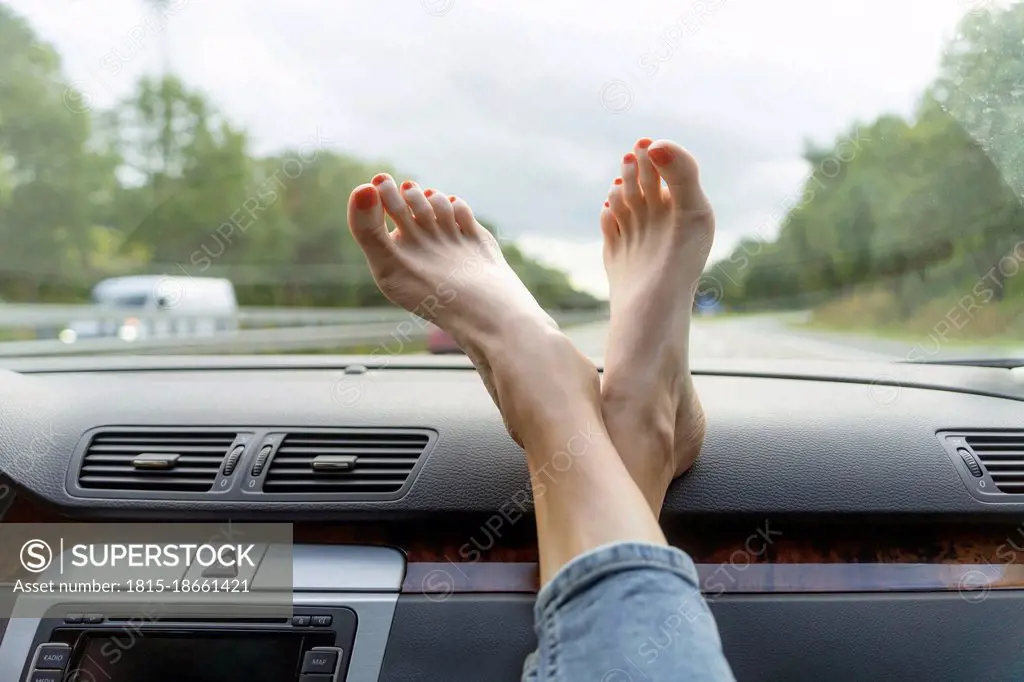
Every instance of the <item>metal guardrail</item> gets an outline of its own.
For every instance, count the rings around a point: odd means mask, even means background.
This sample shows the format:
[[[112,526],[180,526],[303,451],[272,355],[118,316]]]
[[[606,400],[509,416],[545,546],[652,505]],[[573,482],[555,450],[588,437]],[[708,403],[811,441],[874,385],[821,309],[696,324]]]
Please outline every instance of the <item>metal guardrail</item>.
[[[368,344],[381,344],[381,353],[402,353],[400,345],[426,338],[428,324],[401,309],[384,309],[341,309],[324,312],[343,313],[344,324],[320,324],[275,328],[246,329],[207,336],[152,338],[126,341],[117,338],[96,338],[67,343],[55,339],[0,342],[0,357],[32,357],[66,355],[137,354],[198,354],[287,352],[324,349],[333,350]],[[552,312],[559,324],[567,327],[605,318],[602,311]],[[243,309],[243,314],[255,313],[273,321],[309,319],[301,317],[301,311],[314,309]],[[390,318],[381,322],[380,317]],[[273,311],[281,311],[278,317]]]
[[[155,338],[126,341],[116,338],[84,339],[70,344],[55,340],[17,341],[0,343],[0,357],[20,357],[66,355],[131,354],[173,353],[178,354],[282,352],[321,349],[340,349],[357,345],[379,343],[394,338],[390,346],[424,338],[427,329],[410,321],[398,333],[396,324],[391,322],[379,322],[360,325],[318,326],[241,330],[208,336]]]
[[[409,314],[399,309],[390,307],[374,308],[299,308],[277,307],[242,307],[233,315],[213,314],[209,312],[159,311],[91,305],[0,303],[0,328],[33,327],[63,327],[77,320],[108,320],[134,318],[141,320],[162,320],[194,317],[226,319],[234,319],[242,326],[300,326],[320,324],[346,324],[370,322],[399,321]]]

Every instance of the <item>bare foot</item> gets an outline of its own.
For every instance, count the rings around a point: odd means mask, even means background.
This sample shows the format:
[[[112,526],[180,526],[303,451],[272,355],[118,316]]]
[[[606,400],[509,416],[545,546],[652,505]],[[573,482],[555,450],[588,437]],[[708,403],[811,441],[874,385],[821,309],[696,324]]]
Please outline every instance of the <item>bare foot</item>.
[[[705,416],[693,386],[689,370],[688,337],[695,290],[709,255],[714,235],[714,218],[711,206],[699,184],[697,161],[679,145],[663,139],[653,143],[644,137],[623,160],[621,177],[615,180],[600,218],[604,241],[604,263],[610,281],[611,319],[602,390],[604,418],[610,435],[634,481],[646,497],[655,515],[659,515],[669,483],[690,468],[698,455],[705,433]]]
[[[371,183],[356,188],[350,197],[348,213],[349,228],[363,250],[377,285],[390,301],[434,323],[450,334],[476,365],[489,392],[504,416],[509,433],[522,446],[520,425],[532,417],[522,412],[536,409],[534,403],[505,395],[492,366],[496,362],[531,360],[538,371],[551,371],[565,361],[583,371],[587,379],[596,382],[596,370],[575,350],[504,259],[496,239],[476,221],[467,202],[430,189],[423,191],[414,182],[403,182],[400,188],[388,174],[380,174]],[[390,232],[385,221],[385,211],[397,227]]]
[[[391,301],[432,321],[450,334],[474,361],[499,407],[511,434],[520,434],[532,485],[542,584],[547,582],[574,557],[606,544],[631,541],[665,545],[665,538],[645,498],[633,481],[608,435],[602,417],[602,401],[597,370],[554,325],[506,263],[492,236],[477,223],[467,205],[430,190],[422,192],[412,183],[403,183],[401,191],[388,176],[382,175],[351,193],[348,212],[349,227],[365,254],[376,282]],[[385,209],[398,227],[390,233],[385,222]],[[559,492],[544,495],[548,487]]]

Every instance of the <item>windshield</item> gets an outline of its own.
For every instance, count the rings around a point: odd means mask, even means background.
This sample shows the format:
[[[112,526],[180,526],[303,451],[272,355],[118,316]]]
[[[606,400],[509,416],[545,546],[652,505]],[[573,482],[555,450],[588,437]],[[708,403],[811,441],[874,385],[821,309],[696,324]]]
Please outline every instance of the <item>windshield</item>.
[[[0,6],[0,335],[0,363],[36,339],[50,352],[180,352],[179,336],[205,337],[187,346],[211,353],[458,353],[451,338],[392,306],[381,295],[345,221],[350,191],[382,171],[468,200],[534,296],[591,357],[603,355],[609,306],[598,214],[621,159],[639,137],[675,138],[695,154],[716,218],[715,242],[694,302],[691,351],[695,357],[913,361],[1024,356],[1024,5],[996,0],[864,0],[857,2],[702,0],[495,2],[484,0],[408,0],[380,3],[298,0],[287,2],[164,0],[12,0]],[[154,295],[91,296],[98,284],[124,277],[151,277]],[[94,305],[139,307],[148,299],[160,301],[128,334]]]
[[[105,296],[104,295],[94,294],[93,298],[93,302],[100,305],[104,305],[128,308],[134,307],[139,308],[144,307],[148,299],[145,294],[135,295]]]

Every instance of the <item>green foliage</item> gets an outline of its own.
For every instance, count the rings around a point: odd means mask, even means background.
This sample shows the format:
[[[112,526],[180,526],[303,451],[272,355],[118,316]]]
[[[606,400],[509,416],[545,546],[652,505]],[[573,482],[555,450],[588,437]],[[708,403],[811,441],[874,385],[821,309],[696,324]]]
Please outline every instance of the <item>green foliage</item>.
[[[242,305],[362,306],[387,304],[373,283],[364,258],[346,227],[346,203],[351,190],[380,170],[314,142],[269,156],[254,155],[245,132],[234,127],[200,94],[175,77],[142,80],[132,95],[109,112],[90,112],[83,97],[63,84],[58,55],[9,9],[0,4],[0,152],[0,295],[10,301],[83,301],[96,281],[109,276],[148,273],[224,276],[234,281]],[[545,307],[558,308],[596,307],[599,301],[573,288],[564,273],[540,265],[512,246],[504,247],[510,262]]]
[[[55,286],[49,277],[73,269],[88,271],[91,267],[88,231],[113,186],[114,159],[90,148],[91,127],[89,118],[73,113],[64,103],[69,91],[60,83],[59,60],[53,49],[37,40],[26,24],[6,7],[0,7],[0,102],[0,242],[4,247],[0,253],[0,295],[13,298],[20,295],[37,296],[54,292]]]
[[[1024,5],[969,14],[945,50],[939,75],[923,96],[912,121],[885,115],[868,125],[852,127],[827,150],[809,146],[804,156],[812,170],[797,201],[786,213],[777,236],[768,243],[743,241],[728,258],[713,264],[711,275],[726,283],[724,303],[739,309],[822,306],[822,316],[835,320],[840,309],[849,322],[868,325],[895,324],[913,317],[918,309],[947,308],[988,277],[992,294],[986,304],[1016,295],[1019,309],[1022,288],[1010,280],[1024,263],[1012,249],[1024,239],[1024,213],[1020,198],[1024,185]],[[858,304],[834,304],[856,298]]]

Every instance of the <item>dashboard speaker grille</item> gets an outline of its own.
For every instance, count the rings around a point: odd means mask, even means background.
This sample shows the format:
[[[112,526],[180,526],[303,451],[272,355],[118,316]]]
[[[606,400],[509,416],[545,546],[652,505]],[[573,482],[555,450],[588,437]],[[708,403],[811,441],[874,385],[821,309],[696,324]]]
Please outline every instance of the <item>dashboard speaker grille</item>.
[[[176,491],[205,492],[212,488],[222,463],[237,436],[237,432],[207,431],[140,430],[136,431],[104,431],[94,435],[85,452],[78,479],[79,487],[91,489],[146,491]]]
[[[964,435],[964,440],[988,474],[999,491],[1012,494],[1024,494],[1024,433],[994,433]]]
[[[285,493],[336,493],[389,494],[398,492],[405,484],[428,444],[430,438],[426,433],[413,431],[379,431],[354,430],[339,432],[293,432],[286,434],[272,459],[263,488],[264,492]]]

